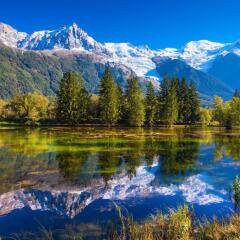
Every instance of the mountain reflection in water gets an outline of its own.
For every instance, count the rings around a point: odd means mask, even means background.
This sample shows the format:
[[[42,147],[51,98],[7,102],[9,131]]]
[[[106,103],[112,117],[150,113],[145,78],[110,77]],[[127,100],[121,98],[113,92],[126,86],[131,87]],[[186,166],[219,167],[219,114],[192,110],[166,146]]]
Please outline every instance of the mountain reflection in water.
[[[138,131],[134,130],[102,129],[80,128],[76,130],[52,128],[30,130],[12,129],[1,129],[0,146],[0,234],[8,234],[15,231],[15,229],[4,231],[8,216],[17,210],[16,215],[27,208],[33,212],[49,212],[69,219],[81,218],[82,214],[91,222],[94,217],[88,207],[94,206],[95,202],[104,201],[115,201],[125,206],[134,215],[139,215],[135,211],[142,206],[141,218],[145,218],[159,210],[166,212],[168,208],[176,206],[185,202],[193,206],[199,216],[213,216],[216,209],[222,209],[219,214],[231,213],[232,207],[227,190],[235,175],[239,174],[240,166],[238,161],[240,157],[240,139],[232,135],[226,135],[218,131],[191,129],[168,130],[164,129],[159,129],[153,132],[146,130]],[[98,212],[104,216],[104,211],[100,203]],[[113,205],[106,210],[114,211]],[[106,215],[105,222],[109,220]],[[24,219],[24,213],[20,217]]]

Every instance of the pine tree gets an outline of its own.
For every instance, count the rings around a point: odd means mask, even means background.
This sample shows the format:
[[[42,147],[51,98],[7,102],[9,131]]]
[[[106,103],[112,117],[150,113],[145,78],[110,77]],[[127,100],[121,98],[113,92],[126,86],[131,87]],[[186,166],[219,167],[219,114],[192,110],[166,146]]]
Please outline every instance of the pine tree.
[[[91,114],[89,110],[90,106],[91,99],[91,95],[89,93],[84,87],[80,87],[80,89],[78,97],[78,106],[79,104],[78,111],[78,122],[83,122],[89,120]]]
[[[178,117],[178,106],[177,89],[176,82],[172,81],[170,88],[165,101],[166,101],[164,112],[164,116],[166,124],[170,126],[174,125],[177,121]]]
[[[149,83],[146,95],[145,102],[146,120],[146,124],[150,126],[154,126],[152,125],[154,124],[157,110],[157,100],[152,82],[149,82]]]
[[[66,72],[60,82],[58,95],[57,96],[57,116],[60,121],[70,124],[77,124],[79,121],[79,96],[81,89],[83,85],[83,81],[80,75],[79,75],[74,72]]]
[[[169,79],[167,75],[165,75],[163,80],[160,86],[160,88],[158,98],[158,106],[157,117],[162,123],[164,120],[164,113],[166,106],[166,99],[168,95],[170,88],[171,84],[171,80]]]
[[[192,124],[197,122],[200,121],[200,100],[195,86],[193,82],[194,81],[191,81],[189,86],[188,95],[189,104],[190,108],[189,123]]]
[[[119,95],[117,86],[113,78],[109,68],[107,68],[104,73],[102,80],[101,78],[100,89],[100,96],[99,100],[100,108],[100,116],[102,121],[108,125],[113,125],[118,121],[119,117],[119,98],[118,100]]]
[[[143,98],[141,91],[141,90],[138,83],[138,79],[134,77],[128,80],[128,84],[126,92],[127,106],[127,123],[131,126],[136,126],[138,127],[143,125],[144,124],[145,116],[145,110]]]
[[[177,97],[179,101],[180,93],[181,95],[180,90],[180,82],[179,78],[175,77],[174,77],[172,81],[174,82],[176,89]]]
[[[169,79],[168,77],[165,77],[162,83],[160,92],[159,97],[159,110],[160,118],[163,123],[171,126],[172,125],[176,123],[178,118],[178,106],[177,87],[177,82]]]
[[[119,113],[119,121],[124,121],[125,118],[126,120],[125,111],[125,105],[126,101],[125,98],[124,93],[121,87],[118,84],[117,89],[117,90],[119,105],[118,103]]]
[[[190,116],[190,107],[189,100],[190,102],[189,95],[189,89],[186,80],[183,78],[180,83],[179,85],[178,94],[178,102],[179,108],[178,121],[181,123],[188,123]]]

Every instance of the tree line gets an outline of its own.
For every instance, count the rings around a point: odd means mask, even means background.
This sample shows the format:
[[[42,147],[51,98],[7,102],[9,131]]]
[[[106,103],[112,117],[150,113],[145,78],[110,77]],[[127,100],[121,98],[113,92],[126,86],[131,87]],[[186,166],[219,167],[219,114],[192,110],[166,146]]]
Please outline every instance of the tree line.
[[[188,85],[185,79],[180,80],[176,78],[171,79],[165,76],[160,89],[157,93],[151,81],[149,83],[144,97],[139,85],[138,79],[135,77],[128,79],[125,91],[117,85],[111,73],[110,69],[106,69],[100,83],[98,101],[94,114],[91,111],[91,96],[84,87],[83,80],[81,76],[73,72],[66,73],[60,83],[60,87],[57,99],[57,119],[65,123],[76,124],[88,121],[92,114],[98,117],[99,121],[109,126],[120,124],[125,124],[131,126],[144,126],[142,125],[152,126],[156,124],[173,125],[177,123],[184,124],[193,124],[200,121],[200,102],[198,94],[194,85],[192,82]]]
[[[150,80],[145,94],[142,93],[138,80],[135,76],[128,79],[125,89],[118,86],[111,73],[111,69],[106,69],[100,82],[98,95],[91,94],[86,90],[82,76],[75,72],[66,72],[60,82],[59,89],[56,98],[51,99],[37,93],[29,93],[15,96],[8,101],[0,100],[0,116],[1,120],[16,120],[28,123],[34,123],[44,121],[51,121],[55,123],[74,125],[85,123],[98,123],[110,126],[118,125],[137,126],[145,126],[164,125],[171,126],[177,124],[183,124],[188,125],[200,123],[204,125],[217,124],[230,128],[236,125],[240,125],[240,99],[236,92],[232,100],[225,102],[219,97],[215,97],[214,103],[213,107],[205,108],[200,108],[200,99],[194,83],[192,81],[188,84],[185,79],[164,77],[159,90],[155,88]]]

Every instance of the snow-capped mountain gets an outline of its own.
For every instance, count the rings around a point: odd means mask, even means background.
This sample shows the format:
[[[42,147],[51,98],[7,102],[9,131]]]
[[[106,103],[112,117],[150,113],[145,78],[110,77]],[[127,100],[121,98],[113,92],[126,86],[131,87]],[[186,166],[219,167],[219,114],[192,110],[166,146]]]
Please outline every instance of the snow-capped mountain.
[[[215,91],[213,95],[221,95],[225,91],[227,98],[231,96],[234,88],[238,88],[238,85],[230,85],[226,80],[231,72],[228,71],[224,79],[222,79],[218,69],[210,70],[214,66],[216,60],[229,54],[233,54],[240,58],[240,40],[233,43],[224,43],[212,42],[207,40],[193,41],[189,42],[179,49],[175,48],[169,48],[154,50],[145,45],[141,46],[135,46],[129,43],[100,43],[90,36],[83,30],[74,23],[70,26],[65,26],[56,30],[37,31],[31,34],[19,32],[7,24],[0,23],[0,42],[7,46],[25,51],[30,51],[41,52],[42,54],[55,55],[59,53],[63,56],[71,55],[86,54],[92,57],[93,60],[106,66],[124,66],[131,70],[144,81],[152,81],[157,88],[163,76],[158,72],[158,64],[166,59],[183,61],[190,67],[205,73],[210,82],[217,84],[221,82],[227,85],[229,90],[225,88],[220,91]],[[194,80],[188,75],[184,76],[189,80]],[[199,93],[205,94],[210,91],[200,92],[198,88]],[[236,66],[235,72],[240,71]],[[201,83],[201,76],[198,81]],[[216,75],[210,73],[212,72],[216,73]],[[211,94],[210,98],[214,97]]]
[[[0,217],[9,213],[16,209],[20,209],[27,207],[33,210],[50,211],[73,218],[80,213],[90,204],[97,200],[101,199],[115,201],[128,201],[132,204],[137,204],[136,199],[153,198],[157,196],[178,196],[184,199],[185,202],[201,206],[205,206],[209,204],[217,204],[227,201],[227,193],[222,189],[215,188],[214,185],[208,184],[205,177],[203,175],[199,174],[188,177],[180,184],[172,184],[168,185],[164,184],[154,184],[155,174],[160,166],[157,162],[154,162],[152,166],[147,166],[143,165],[138,167],[135,175],[131,177],[125,172],[114,175],[107,183],[103,179],[93,180],[89,180],[89,184],[86,186],[63,186],[57,185],[56,188],[52,188],[56,183],[51,184],[45,183],[48,187],[45,189],[20,189],[8,192],[0,195]],[[44,179],[41,179],[41,183],[44,184]]]
[[[199,70],[205,70],[209,68],[209,64],[219,55],[225,55],[228,53],[234,53],[240,55],[240,42],[230,43],[225,44],[204,40],[188,42],[182,49],[168,48],[156,50],[152,50],[147,46],[135,46],[129,43],[99,43],[91,37],[74,23],[70,26],[65,26],[56,30],[39,31],[29,34],[23,32],[19,32],[8,25],[0,22],[0,41],[8,46],[19,48],[25,50],[41,51],[48,50],[55,51],[59,50],[82,51],[102,55],[109,61],[122,63],[131,68],[140,76],[150,76],[159,78],[159,76],[155,70],[156,66],[155,62],[153,60],[154,57],[159,57],[175,59],[181,59],[191,66]]]
[[[0,42],[1,42],[6,45],[10,47],[17,47],[19,42],[20,42],[27,37],[27,33],[21,32],[19,32],[10,26],[2,23],[0,23]]]
[[[81,29],[74,23],[68,27],[65,26],[59,29],[50,31],[49,30],[43,31],[38,31],[31,34],[24,33],[18,32],[10,26],[2,23],[0,23],[0,39],[5,44],[12,47],[22,48],[21,49],[38,51],[47,50],[54,50],[63,49],[85,51],[90,51],[100,53],[105,50],[101,44],[97,42],[85,32]]]

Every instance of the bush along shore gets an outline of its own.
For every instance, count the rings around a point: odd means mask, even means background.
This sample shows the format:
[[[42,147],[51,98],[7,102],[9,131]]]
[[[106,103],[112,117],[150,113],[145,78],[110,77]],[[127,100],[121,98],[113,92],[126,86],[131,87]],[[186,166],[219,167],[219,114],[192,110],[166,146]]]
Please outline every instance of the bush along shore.
[[[28,125],[35,125],[43,123],[48,124],[63,124],[67,125],[92,124],[99,124],[109,126],[121,125],[138,127],[145,126],[159,126],[157,125],[172,126],[177,124],[186,125],[216,125],[223,126],[230,129],[236,126],[240,126],[240,94],[237,90],[231,100],[224,102],[221,97],[215,96],[213,104],[209,107],[201,107],[199,97],[193,82],[188,83],[184,78],[182,79],[165,77],[161,83],[160,89],[156,90],[151,81],[143,95],[138,80],[135,76],[128,79],[126,87],[123,89],[117,85],[111,73],[110,69],[106,69],[100,83],[98,94],[90,94],[84,86],[84,80],[80,75],[74,72],[66,72],[60,82],[59,90],[56,96],[52,99],[35,92],[23,94],[18,94],[7,100],[0,99],[0,121],[13,122]]]

